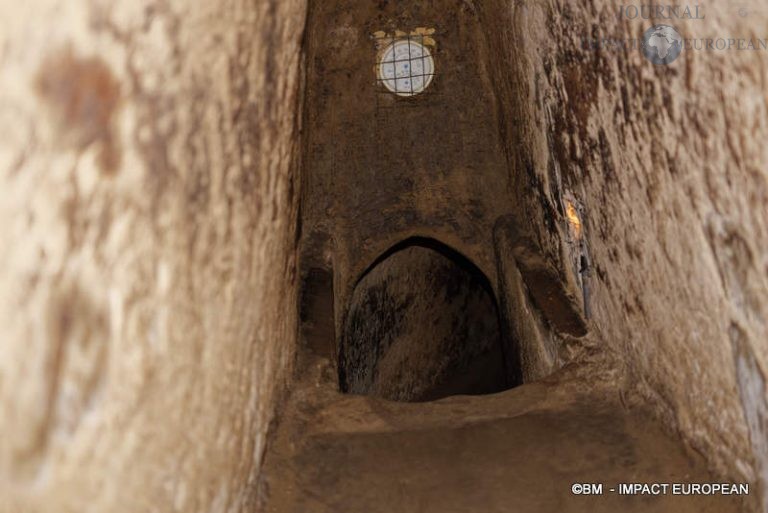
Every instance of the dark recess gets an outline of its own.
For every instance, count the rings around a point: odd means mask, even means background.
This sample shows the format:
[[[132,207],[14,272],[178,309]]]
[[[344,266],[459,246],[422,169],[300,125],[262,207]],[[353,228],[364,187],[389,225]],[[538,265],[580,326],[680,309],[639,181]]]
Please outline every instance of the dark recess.
[[[335,354],[334,300],[333,289],[333,279],[332,274],[329,270],[317,268],[310,268],[302,286],[300,316],[302,338],[312,352],[318,356],[332,358]]]
[[[505,335],[493,289],[485,274],[463,255],[433,239],[412,238],[398,244],[379,257],[363,274],[357,283],[342,328],[339,361],[340,386],[343,392],[374,395],[398,401],[428,401],[451,395],[495,393],[519,384],[519,369],[509,369],[504,354],[509,341]]]

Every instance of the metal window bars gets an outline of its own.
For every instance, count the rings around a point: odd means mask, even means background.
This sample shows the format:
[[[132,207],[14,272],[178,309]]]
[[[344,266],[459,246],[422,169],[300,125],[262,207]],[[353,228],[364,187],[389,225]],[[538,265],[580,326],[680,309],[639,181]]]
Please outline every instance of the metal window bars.
[[[435,94],[438,90],[433,83],[436,75],[434,32],[404,34],[399,32],[389,35],[374,35],[373,38],[377,52],[375,68],[377,100],[382,96],[390,97],[390,101],[385,102],[377,101],[377,107],[392,106],[397,104],[404,105],[400,102],[391,102],[392,97],[406,99],[427,94]]]

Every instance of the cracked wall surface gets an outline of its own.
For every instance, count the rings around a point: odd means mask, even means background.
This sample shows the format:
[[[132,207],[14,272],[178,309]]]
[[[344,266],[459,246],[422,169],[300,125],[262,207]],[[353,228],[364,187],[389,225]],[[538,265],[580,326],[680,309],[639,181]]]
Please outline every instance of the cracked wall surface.
[[[593,46],[595,39],[640,39],[651,21],[619,19],[618,4],[610,1],[580,2],[552,1],[522,2],[473,2],[488,30],[492,66],[511,162],[529,170],[532,183],[540,183],[543,194],[523,200],[536,225],[556,210],[558,189],[572,190],[585,208],[585,232],[594,271],[591,283],[594,336],[585,342],[585,355],[597,348],[617,354],[624,377],[618,381],[628,393],[647,401],[722,473],[766,486],[765,414],[768,395],[765,386],[768,361],[768,147],[764,143],[768,131],[768,51],[685,51],[671,66],[653,66],[638,51]],[[762,2],[706,2],[700,3],[703,19],[669,21],[687,38],[767,38],[768,10]]]
[[[0,512],[246,511],[252,503],[267,428],[292,358],[295,333],[295,224],[298,188],[292,159],[296,144],[301,35],[305,24],[303,1],[145,1],[129,2],[36,0],[0,3],[0,199],[0,327]]]

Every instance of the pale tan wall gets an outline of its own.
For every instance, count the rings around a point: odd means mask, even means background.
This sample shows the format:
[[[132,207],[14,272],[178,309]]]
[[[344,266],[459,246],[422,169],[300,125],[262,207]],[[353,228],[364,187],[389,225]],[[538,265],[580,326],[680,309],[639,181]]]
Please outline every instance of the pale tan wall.
[[[0,512],[214,512],[251,510],[265,433],[293,354],[295,338],[294,236],[297,182],[292,165],[301,37],[305,6],[302,0],[133,1],[35,0],[22,2],[4,0],[0,2],[0,439]]]
[[[600,37],[639,38],[651,21],[618,21],[618,5],[634,2],[579,2],[546,0],[539,2],[481,2],[486,20],[502,108],[512,134],[524,131],[524,136],[509,142],[527,151],[543,190],[550,193],[556,186],[572,192],[585,206],[588,239],[594,269],[592,283],[593,335],[586,340],[615,353],[626,371],[625,390],[644,397],[723,473],[768,484],[768,406],[765,377],[768,373],[768,86],[768,51],[685,52],[670,67],[655,67],[636,51],[582,49],[581,38]],[[672,22],[687,38],[768,38],[768,6],[758,0],[739,2],[696,1],[706,19]]]

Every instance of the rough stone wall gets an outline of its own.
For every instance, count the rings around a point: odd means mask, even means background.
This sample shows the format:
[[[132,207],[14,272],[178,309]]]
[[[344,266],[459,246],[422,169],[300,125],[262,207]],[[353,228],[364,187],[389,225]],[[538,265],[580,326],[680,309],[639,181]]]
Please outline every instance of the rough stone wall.
[[[618,1],[571,2],[567,1],[513,2],[502,0],[475,3],[487,30],[492,70],[511,164],[526,170],[530,184],[538,184],[541,194],[522,199],[535,226],[544,226],[548,216],[556,215],[560,195],[569,190],[584,207],[587,243],[593,266],[592,289],[593,335],[584,340],[585,354],[592,344],[618,355],[626,375],[624,388],[651,402],[717,470],[735,478],[768,484],[768,423],[765,381],[768,365],[768,149],[765,142],[768,131],[768,51],[686,51],[669,67],[658,67],[645,60],[639,50],[585,48],[581,42],[601,38],[640,38],[651,21],[618,19]],[[768,9],[760,1],[730,2],[700,1],[703,19],[673,22],[686,38],[768,38]],[[541,245],[557,256],[557,246],[540,230]]]
[[[322,233],[328,240],[322,250],[332,253],[337,293],[337,314],[342,314],[355,283],[376,258],[396,244],[412,236],[431,237],[457,249],[480,268],[494,285],[496,281],[492,237],[493,221],[512,208],[506,185],[506,163],[494,117],[493,91],[481,59],[476,57],[484,38],[476,16],[458,0],[432,0],[411,3],[340,0],[336,2],[313,2],[308,23],[305,164],[303,195],[303,230],[308,238]],[[426,92],[412,98],[395,97],[376,82],[377,42],[384,46],[391,40],[373,38],[378,31],[390,34],[415,32],[419,27],[434,31],[435,78]]]
[[[35,0],[20,3],[3,0],[0,6],[0,256],[0,512],[229,512],[250,510],[267,428],[293,355],[295,335],[295,228],[297,182],[292,161],[296,143],[296,114],[305,5],[302,0],[146,1]]]

